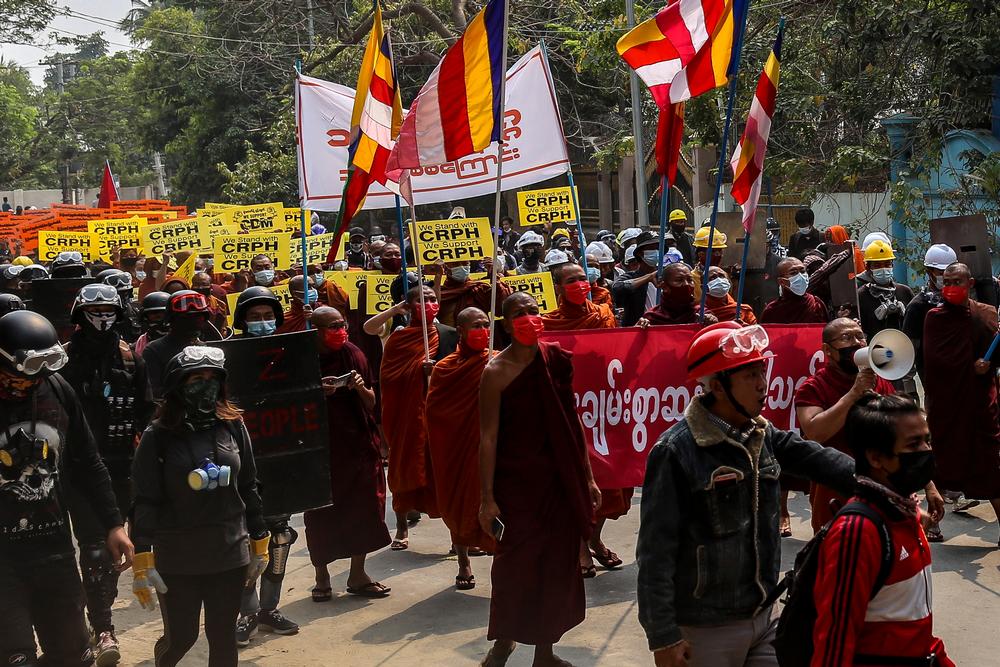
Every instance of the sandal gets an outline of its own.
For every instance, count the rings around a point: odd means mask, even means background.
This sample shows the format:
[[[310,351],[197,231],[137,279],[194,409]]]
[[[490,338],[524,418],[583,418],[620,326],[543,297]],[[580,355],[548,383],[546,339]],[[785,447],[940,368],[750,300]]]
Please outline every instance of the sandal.
[[[587,579],[596,577],[597,573],[595,565],[580,565],[582,578]]]
[[[599,552],[595,550],[591,551],[593,558],[599,562],[605,569],[612,570],[620,568],[623,564],[622,559],[615,553],[606,547],[603,547],[603,551]]]
[[[401,539],[394,539],[389,548],[393,551],[400,551],[408,549],[408,538]]]
[[[792,537],[792,532],[790,524],[790,519],[782,519],[780,526],[780,537]]]
[[[468,557],[476,557],[489,556],[493,554],[478,547],[469,547],[468,552]]]
[[[328,601],[332,599],[332,588],[328,586],[324,587],[318,585],[311,590],[311,600],[318,603]]]
[[[378,582],[373,581],[360,588],[353,588],[348,586],[346,590],[349,594],[372,599],[383,598],[387,597],[392,589]]]
[[[467,577],[460,576],[456,576],[456,589],[461,591],[474,589],[476,585],[474,575],[470,575]]]
[[[939,543],[944,542],[944,538],[942,533],[939,528],[930,528],[925,531],[926,538],[929,543]]]
[[[412,527],[419,523],[421,519],[421,513],[416,511],[407,513],[406,517],[407,523],[409,527]]]
[[[507,651],[502,657],[498,654],[494,654],[494,648],[491,648],[484,659],[480,664],[480,667],[493,667],[496,665],[505,665],[510,656],[516,648],[516,643],[513,643],[509,651]]]

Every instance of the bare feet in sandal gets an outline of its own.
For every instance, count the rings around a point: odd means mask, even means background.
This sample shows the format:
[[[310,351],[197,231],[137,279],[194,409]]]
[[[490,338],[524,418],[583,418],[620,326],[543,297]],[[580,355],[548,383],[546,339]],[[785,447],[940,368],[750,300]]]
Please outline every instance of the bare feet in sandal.
[[[517,645],[513,641],[497,640],[487,654],[484,660],[480,663],[480,667],[504,667],[504,666]]]

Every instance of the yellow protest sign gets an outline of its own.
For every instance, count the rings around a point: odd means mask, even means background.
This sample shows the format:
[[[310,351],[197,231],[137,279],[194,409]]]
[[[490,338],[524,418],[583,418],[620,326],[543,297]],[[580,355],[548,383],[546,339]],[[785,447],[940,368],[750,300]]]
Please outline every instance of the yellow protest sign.
[[[206,202],[204,205],[204,209],[198,209],[200,210],[213,211],[217,211],[229,208],[233,208],[236,206],[231,204],[214,203]]]
[[[538,303],[540,312],[545,313],[550,312],[558,308],[551,272],[545,271],[534,274],[520,275],[503,277],[500,280],[513,290],[525,292],[531,295]]]
[[[369,273],[367,277],[366,298],[366,314],[373,315],[383,312],[391,307],[393,303],[390,291],[391,282],[398,276],[391,274]]]
[[[331,245],[335,236],[335,232],[312,236],[306,236],[307,263],[311,265],[325,263]],[[299,266],[302,262],[302,238],[291,239],[290,256],[292,266]],[[344,234],[334,261],[342,261],[345,256],[345,246],[347,242],[347,234]]]
[[[461,262],[476,261],[494,256],[494,245],[490,224],[488,218],[461,218],[448,220],[420,221],[416,223],[417,237],[421,263],[425,265],[435,264],[439,261],[448,262]]]
[[[489,275],[485,272],[473,272],[469,274],[469,281],[485,281],[489,279]]]
[[[573,188],[566,186],[563,187],[517,192],[518,208],[520,215],[520,222],[521,226],[549,223],[572,223],[577,219]]]
[[[360,290],[366,289],[367,279],[370,272],[350,271],[325,271],[324,274],[327,280],[331,280],[348,294],[350,308],[356,308],[358,305],[358,297]]]
[[[173,278],[182,279],[190,286],[195,272],[195,262],[198,255],[195,253],[191,253],[188,257],[173,273]]]
[[[140,245],[139,231],[141,226],[147,223],[145,218],[136,216],[128,218],[88,221],[88,232],[95,234],[98,245],[98,254],[100,259],[111,262],[111,253],[116,249],[136,247]]]
[[[221,210],[218,214],[225,216],[231,216],[230,221],[238,225],[243,232],[251,233],[266,230],[284,230],[283,204],[279,203],[259,204],[255,205],[234,207]]]
[[[126,214],[130,216],[147,216],[151,217],[156,216],[161,216],[166,220],[173,220],[178,218],[178,212],[173,210],[166,211],[151,210],[147,211],[126,211]]]
[[[175,221],[171,221],[154,224],[141,225],[139,234],[141,246],[147,256],[158,257],[164,253],[173,253],[186,250],[194,251],[200,248],[199,219],[194,218]]]
[[[258,255],[265,255],[271,258],[275,269],[287,269],[291,268],[290,257],[290,235],[286,233],[258,233],[254,234],[223,234],[213,238],[214,270],[225,273],[235,273],[249,269],[251,260]]]
[[[199,226],[199,236],[201,248],[206,249],[213,247],[215,237],[224,234],[236,235],[240,233],[240,229],[238,225],[231,223],[227,223],[223,217],[219,216],[207,216],[198,218]]]
[[[69,232],[42,230],[38,232],[38,256],[40,261],[52,261],[60,252],[71,251],[79,252],[83,260],[92,261],[97,259],[97,243],[96,236],[90,232]]]
[[[301,208],[296,208],[283,207],[282,215],[283,217],[283,224],[280,226],[286,231],[293,232],[301,229],[302,219],[302,212]],[[310,235],[311,231],[310,226],[307,220],[306,231],[306,235]]]
[[[269,288],[272,293],[278,298],[281,303],[282,312],[289,312],[292,299],[288,283],[283,284],[274,285]],[[234,319],[237,301],[242,292],[227,294],[228,313],[228,324],[230,329],[234,329]]]

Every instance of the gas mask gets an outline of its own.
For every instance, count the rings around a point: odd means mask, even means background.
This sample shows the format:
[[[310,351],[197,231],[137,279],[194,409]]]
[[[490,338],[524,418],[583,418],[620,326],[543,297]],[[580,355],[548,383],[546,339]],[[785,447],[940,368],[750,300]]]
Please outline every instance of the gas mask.
[[[198,467],[189,472],[187,478],[188,484],[191,489],[195,491],[201,491],[212,490],[221,487],[229,487],[231,480],[231,467],[226,465],[219,466],[210,460],[205,458]]]

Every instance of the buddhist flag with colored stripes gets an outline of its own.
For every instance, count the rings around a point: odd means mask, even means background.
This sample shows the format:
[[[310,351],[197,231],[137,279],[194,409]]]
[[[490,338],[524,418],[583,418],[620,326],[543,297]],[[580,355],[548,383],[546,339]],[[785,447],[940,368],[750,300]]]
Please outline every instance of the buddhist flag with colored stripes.
[[[747,233],[751,232],[753,225],[761,187],[764,161],[775,105],[780,69],[780,57],[784,25],[782,20],[775,43],[759,79],[755,94],[751,104],[745,129],[731,161],[734,177],[731,194],[733,198],[743,208],[743,226]]]
[[[380,6],[376,0],[372,27],[360,69],[351,122],[351,142],[349,148],[349,172],[336,228],[327,261],[333,264],[344,232],[348,229],[352,219],[363,206],[369,187],[376,182],[391,187],[393,183],[386,178],[386,164],[402,123],[402,107],[394,69],[389,36],[384,32]]]
[[[670,104],[684,101],[725,84],[732,73],[733,55],[740,42],[738,32],[744,29],[749,0],[674,0],[650,19],[638,25],[622,37],[617,44],[618,53],[646,84],[660,109],[665,110]]]
[[[680,147],[683,138],[684,116],[685,102],[671,104],[668,108],[659,112],[655,153],[658,171],[661,176],[665,176],[668,183],[672,185],[675,181],[678,163]]]
[[[468,25],[463,35],[446,53],[418,94],[404,120],[396,145],[389,158],[388,169],[392,171],[446,163],[485,149],[491,142],[499,140],[502,128],[501,109],[501,84],[504,71],[505,38],[504,23],[507,0],[490,0],[485,7]]]

